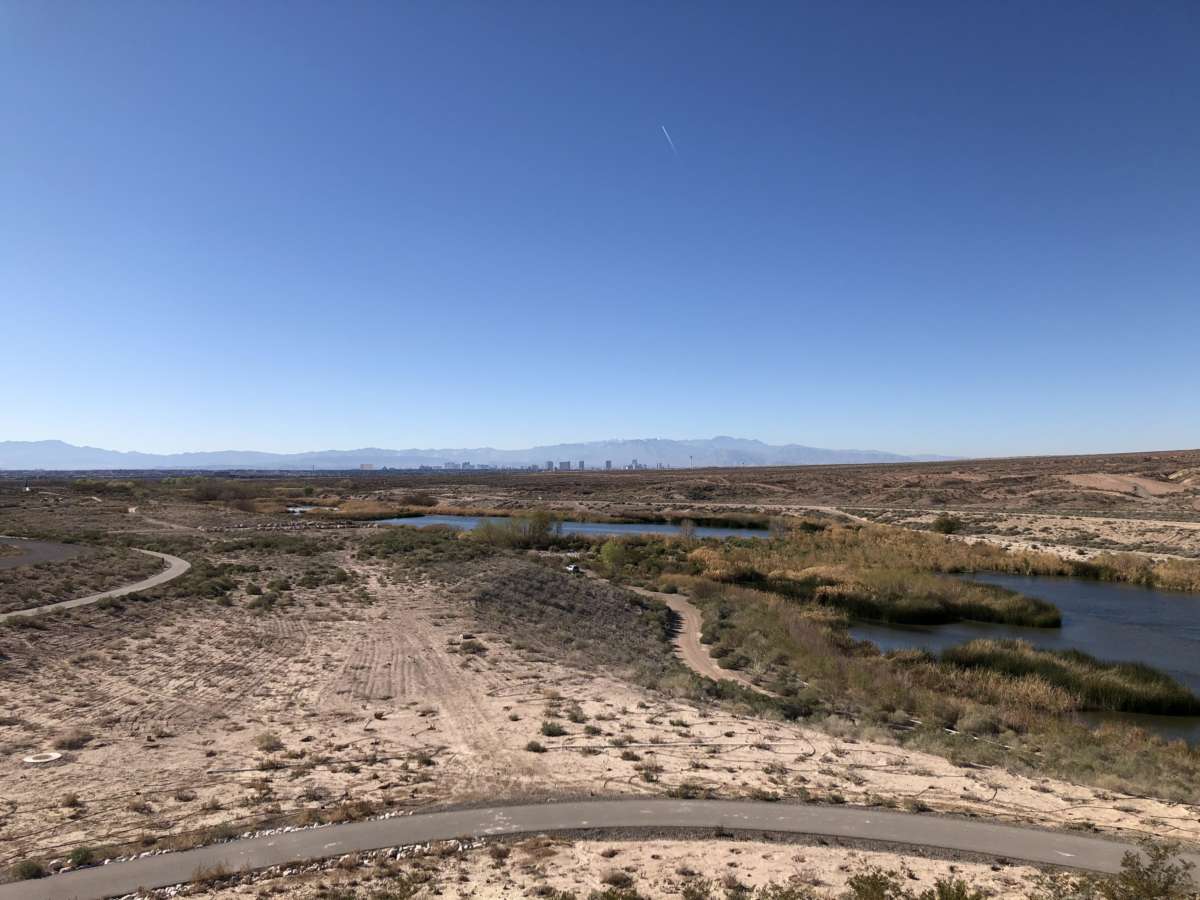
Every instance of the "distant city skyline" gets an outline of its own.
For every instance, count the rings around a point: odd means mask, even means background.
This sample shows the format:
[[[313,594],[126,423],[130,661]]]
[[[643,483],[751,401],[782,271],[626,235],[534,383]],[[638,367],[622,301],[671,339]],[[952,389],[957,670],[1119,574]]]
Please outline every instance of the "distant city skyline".
[[[133,0],[120,3],[7,3],[0,32],[0,101],[10,139],[0,149],[0,317],[6,340],[0,359],[0,439],[47,439],[150,452],[244,448],[289,452],[325,447],[521,447],[629,436],[751,435],[764,441],[970,457],[1200,446],[1200,252],[1200,57],[1195,4],[1040,3],[808,4],[353,4],[178,4]]]
[[[0,469],[12,470],[244,468],[370,470],[383,468],[469,470],[495,467],[567,472],[604,468],[634,468],[751,465],[787,465],[829,463],[893,462],[942,457],[912,457],[875,450],[817,448],[800,444],[772,445],[751,439],[720,436],[712,438],[681,441],[653,438],[547,445],[507,450],[488,447],[464,448],[411,448],[395,449],[372,447],[338,450],[317,450],[288,454],[246,450],[229,450],[162,455],[74,445],[59,441],[25,442],[0,440]]]

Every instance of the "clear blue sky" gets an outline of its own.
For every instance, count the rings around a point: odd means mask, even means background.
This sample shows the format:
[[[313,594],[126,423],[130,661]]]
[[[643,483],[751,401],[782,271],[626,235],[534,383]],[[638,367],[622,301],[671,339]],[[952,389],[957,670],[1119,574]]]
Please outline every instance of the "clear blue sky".
[[[613,437],[735,435],[816,445],[976,455],[1200,446],[1200,6],[1194,2],[552,3],[53,2],[4,0],[0,5],[0,291],[2,313],[0,439],[49,439],[144,451],[494,445],[501,447]]]

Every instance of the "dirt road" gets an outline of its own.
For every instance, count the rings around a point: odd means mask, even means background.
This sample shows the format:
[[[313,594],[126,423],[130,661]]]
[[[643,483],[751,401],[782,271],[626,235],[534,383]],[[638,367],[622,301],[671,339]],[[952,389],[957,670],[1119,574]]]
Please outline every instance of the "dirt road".
[[[557,831],[655,829],[722,829],[816,835],[931,847],[1101,872],[1116,872],[1129,845],[1098,838],[959,819],[871,809],[742,801],[677,801],[634,799],[488,807],[344,824],[248,839],[71,872],[45,879],[0,886],[0,900],[62,900],[107,897],[189,881],[197,871],[223,866],[230,871],[252,870],[304,859],[329,857],[359,851],[464,837],[488,837]],[[1192,862],[1200,863],[1200,854],[1184,854]]]
[[[631,586],[634,592],[657,600],[668,606],[681,619],[679,632],[676,638],[677,656],[690,668],[701,676],[715,680],[731,680],[760,693],[770,694],[765,690],[755,685],[749,677],[738,671],[725,669],[718,665],[701,641],[702,617],[701,611],[680,594],[669,594]]]

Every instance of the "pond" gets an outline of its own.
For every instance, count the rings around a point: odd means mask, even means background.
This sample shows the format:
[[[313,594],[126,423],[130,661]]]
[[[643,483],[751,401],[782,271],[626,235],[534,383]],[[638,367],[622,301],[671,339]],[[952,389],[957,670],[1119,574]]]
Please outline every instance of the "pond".
[[[566,521],[561,523],[563,534],[604,536],[617,535],[656,535],[669,536],[681,534],[680,525],[671,523],[605,523]],[[443,525],[467,530],[476,528],[482,520],[500,524],[508,520],[503,517],[481,517],[445,515],[424,515],[380,520],[380,524],[426,527],[437,525]],[[771,535],[767,529],[698,526],[693,530],[696,538],[766,538]]]
[[[1022,639],[1037,647],[1051,650],[1078,649],[1104,661],[1141,662],[1165,672],[1200,695],[1200,595],[1160,590],[1132,585],[1073,578],[987,574],[972,576],[972,580],[1008,588],[1054,603],[1062,612],[1062,628],[1047,629],[965,622],[939,626],[913,626],[858,623],[851,628],[852,637],[873,642],[883,650],[918,648],[936,652],[977,638]],[[1088,713],[1084,717],[1091,722],[1110,717],[1142,726],[1172,738],[1181,737],[1200,745],[1200,718]]]

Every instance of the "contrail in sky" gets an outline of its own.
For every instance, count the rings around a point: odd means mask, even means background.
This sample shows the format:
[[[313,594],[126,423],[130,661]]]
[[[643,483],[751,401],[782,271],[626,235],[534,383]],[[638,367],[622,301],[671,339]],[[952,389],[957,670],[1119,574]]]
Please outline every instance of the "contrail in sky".
[[[672,150],[674,155],[678,158],[678,153],[675,145],[670,135],[665,126],[666,125],[660,125],[661,128]]]

